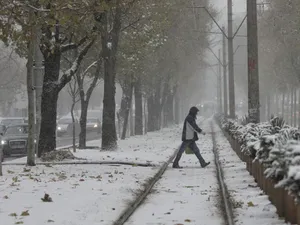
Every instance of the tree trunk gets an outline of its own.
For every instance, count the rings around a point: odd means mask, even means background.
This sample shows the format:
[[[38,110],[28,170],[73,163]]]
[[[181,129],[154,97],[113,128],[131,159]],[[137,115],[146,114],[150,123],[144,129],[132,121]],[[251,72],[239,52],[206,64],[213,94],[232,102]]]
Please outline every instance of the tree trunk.
[[[102,150],[111,150],[116,149],[117,145],[117,139],[115,121],[115,95],[116,91],[115,82],[116,71],[115,70],[116,58],[116,54],[113,53],[106,47],[103,50],[105,56],[104,59],[104,86],[103,107],[102,140]],[[105,45],[107,45],[108,42],[105,42]]]
[[[129,129],[130,133],[130,136],[134,136],[134,120],[133,109],[132,96],[131,98],[130,105],[130,109],[129,114],[130,112],[130,131]],[[133,93],[132,94],[133,96]]]
[[[300,91],[298,88],[298,113],[300,113]],[[300,127],[300,115],[298,115],[298,127]]]
[[[138,80],[134,83],[134,87],[135,105],[135,135],[143,135],[143,105],[141,87],[141,81],[139,77]]]
[[[168,112],[167,116],[167,120],[168,122],[167,121],[168,126],[174,124],[174,96],[175,95],[171,94],[168,96],[167,105],[168,109],[167,112]]]
[[[270,94],[267,94],[267,98],[266,96],[267,100],[267,116],[266,120],[268,121],[271,117],[271,99]]]
[[[148,114],[147,129],[148,127],[147,131],[150,132],[155,131],[155,115],[154,110],[155,112],[154,105],[154,100],[153,96],[150,96],[149,98],[148,96],[147,103]]]
[[[121,0],[117,0],[115,4],[115,11],[113,21],[112,29],[110,29],[108,18],[108,12],[104,11],[99,18],[102,25],[101,40],[102,49],[104,64],[104,85],[103,108],[102,141],[102,150],[111,150],[116,149],[117,145],[117,140],[115,118],[115,97],[116,89],[115,85],[116,69],[117,53],[119,40],[119,36],[121,29],[121,19],[122,15],[121,4]]]
[[[124,118],[123,129],[121,138],[123,141],[126,137],[126,134],[127,130],[129,117],[130,111],[132,101],[132,97],[133,87],[132,84],[129,89],[129,92],[131,92],[126,94],[129,94],[129,98],[125,98],[127,99],[126,106],[127,106],[125,110]]]
[[[144,98],[144,133],[147,134],[147,100],[148,99]]]
[[[279,116],[279,97],[277,89],[275,92],[275,110],[276,116]]]
[[[180,123],[180,101],[178,92],[176,90],[175,95],[175,108],[174,106],[175,110],[175,114],[174,112],[175,116],[174,114],[175,118],[175,123],[178,124]]]
[[[293,104],[293,110],[294,108],[293,112],[294,116],[293,117],[293,126],[295,126],[296,128],[297,124],[296,126],[297,118],[297,91],[295,87],[293,90],[294,101]]]
[[[289,100],[290,106],[290,120],[289,120],[291,127],[293,124],[293,115],[294,109],[293,111],[294,106],[293,108],[294,104],[293,106],[294,99],[293,96],[294,98],[293,94],[293,90],[291,87],[290,92],[290,102]]]
[[[80,125],[79,144],[79,148],[82,149],[86,148],[86,136],[87,130],[86,132],[87,114],[90,99],[94,90],[97,85],[97,82],[100,76],[102,61],[98,60],[97,65],[93,80],[85,94],[84,91],[84,77],[83,77],[78,73],[76,74],[77,84],[78,82],[79,93],[81,105]],[[98,57],[102,57],[101,55]]]
[[[261,99],[261,108],[260,113],[261,121],[265,121],[266,119],[266,113],[267,107],[266,100],[266,96],[262,96]]]
[[[119,111],[120,125],[121,135],[120,135],[122,140],[123,129],[124,131],[123,127],[125,126],[125,121],[126,123],[126,130],[124,139],[126,136],[127,129],[128,127],[129,115],[128,113],[128,117],[126,122],[125,120],[127,116],[127,111],[130,112],[130,108],[131,94],[132,90],[131,89],[132,84],[131,83],[131,78],[129,79],[125,79],[123,84],[121,85],[122,87],[122,93],[121,106]]]
[[[48,92],[44,91],[42,97],[42,117],[41,124],[40,137],[38,149],[38,157],[40,157],[43,153],[52,151],[56,149],[56,125],[57,109],[58,91],[56,91]],[[46,90],[47,85],[44,85],[44,90]]]
[[[167,99],[165,105],[163,107],[163,127],[167,127],[172,124],[174,123],[174,116],[173,107],[174,109],[173,104],[173,94],[169,94],[167,97]]]
[[[153,120],[149,122],[153,122],[154,126],[154,131],[157,131],[161,129],[162,115],[162,109],[163,109],[160,97],[160,90],[156,90],[156,92],[153,99],[153,111],[152,109],[153,116],[152,118]]]
[[[75,103],[76,99],[75,100],[73,96],[73,101],[71,106],[71,110],[72,124],[72,142],[73,152],[76,152],[76,127],[74,113],[74,109],[76,102]]]
[[[104,85],[103,108],[102,131],[102,150],[114,150],[117,146],[117,141],[115,121],[115,94],[116,90],[115,83],[115,56],[114,57],[108,48],[108,57],[104,57]]]
[[[1,148],[0,151],[0,176],[3,176],[2,164],[3,154],[3,148]]]
[[[282,95],[281,110],[281,115],[286,121],[285,114],[285,109],[284,105],[285,101],[285,95],[284,91]]]
[[[79,148],[82,149],[86,148],[86,130],[87,116],[88,106],[88,102],[83,99],[81,101],[81,109],[80,122],[80,126],[79,143]]]
[[[168,127],[168,109],[166,105],[164,106],[162,112],[163,110],[162,115],[162,127],[164,128]]]
[[[52,151],[56,149],[56,130],[57,108],[57,103],[59,91],[57,84],[58,78],[59,78],[61,53],[56,51],[54,53],[47,57],[44,56],[45,60],[45,71],[43,84],[43,88],[41,108],[41,123],[39,140],[38,149],[38,157],[40,157],[43,152],[48,152]]]
[[[35,164],[35,142],[34,144],[35,136],[35,118],[34,89],[33,65],[33,61],[34,61],[33,57],[34,53],[34,45],[35,37],[34,30],[32,27],[31,32],[31,39],[29,43],[27,69],[27,84],[28,106],[28,133],[27,154],[27,165],[30,166],[34,166]],[[0,161],[2,161],[2,158],[0,158]]]

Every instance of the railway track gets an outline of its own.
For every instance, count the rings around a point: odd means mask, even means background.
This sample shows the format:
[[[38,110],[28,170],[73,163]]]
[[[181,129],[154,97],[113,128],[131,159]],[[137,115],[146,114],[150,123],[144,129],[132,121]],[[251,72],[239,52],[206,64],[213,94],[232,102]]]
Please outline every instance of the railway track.
[[[214,157],[215,167],[215,173],[217,176],[217,181],[214,183],[218,186],[219,194],[219,199],[222,204],[218,206],[219,210],[219,214],[222,219],[222,224],[230,225],[234,225],[233,214],[226,185],[224,181],[223,173],[221,165],[219,161],[218,152],[216,145],[215,135],[213,125],[211,120],[210,124],[212,143],[213,146],[212,149]],[[129,219],[139,208],[147,198],[153,190],[155,185],[165,173],[168,169],[168,165],[172,162],[178,152],[178,148],[167,161],[163,164],[159,169],[157,173],[146,182],[140,192],[132,202],[128,206],[119,217],[116,221],[114,221],[113,225],[122,225],[126,223]],[[146,224],[140,221],[133,224]],[[205,119],[200,122],[203,123],[208,119]],[[201,168],[198,169],[201,170]]]
[[[223,214],[224,220],[226,225],[234,225],[233,214],[231,203],[229,199],[230,199],[230,196],[227,189],[226,184],[224,180],[223,170],[222,169],[221,164],[219,160],[219,155],[218,150],[216,145],[216,141],[213,123],[211,120],[210,124],[212,133],[213,151],[214,153],[216,170],[218,182],[220,190],[220,193],[222,197],[221,201],[222,201]]]

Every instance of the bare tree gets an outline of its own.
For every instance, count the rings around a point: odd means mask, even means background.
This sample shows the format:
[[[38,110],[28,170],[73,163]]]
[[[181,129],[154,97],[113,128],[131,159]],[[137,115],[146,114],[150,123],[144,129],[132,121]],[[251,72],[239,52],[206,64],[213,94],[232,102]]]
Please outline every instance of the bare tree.
[[[96,87],[100,78],[101,72],[102,63],[101,56],[100,56],[97,61],[92,62],[82,73],[78,72],[76,75],[76,79],[78,84],[80,100],[81,104],[80,126],[79,143],[79,148],[86,148],[86,133],[87,113],[90,99],[94,90]],[[89,81],[89,86],[86,92],[85,91],[84,86],[87,80]],[[95,67],[96,67],[96,69],[93,75],[90,74],[90,70]]]
[[[77,121],[75,120],[74,111],[75,105],[80,101],[79,94],[80,91],[79,88],[77,81],[77,80],[74,76],[71,81],[71,82],[68,83],[68,92],[72,99],[72,102],[70,110],[72,119],[72,142],[73,152],[76,152],[76,141]]]

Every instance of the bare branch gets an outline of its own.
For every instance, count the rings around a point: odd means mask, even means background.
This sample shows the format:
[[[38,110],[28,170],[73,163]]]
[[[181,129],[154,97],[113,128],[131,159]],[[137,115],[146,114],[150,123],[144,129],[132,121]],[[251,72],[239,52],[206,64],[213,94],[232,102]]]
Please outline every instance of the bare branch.
[[[142,17],[139,17],[139,18],[132,22],[127,25],[121,29],[121,33],[122,32],[127,29],[127,28],[132,27],[136,29],[136,28],[132,26],[134,25],[140,21]]]
[[[100,77],[100,73],[102,62],[101,60],[98,60],[97,65],[97,67],[94,78],[87,91],[86,95],[86,99],[88,102],[90,98],[94,89],[95,88]]]
[[[64,73],[60,79],[60,81],[58,85],[58,89],[61,90],[72,78],[77,71],[84,57],[87,53],[93,44],[94,44],[95,40],[96,39],[92,39],[86,46],[79,54],[79,55],[75,60],[71,68]]]

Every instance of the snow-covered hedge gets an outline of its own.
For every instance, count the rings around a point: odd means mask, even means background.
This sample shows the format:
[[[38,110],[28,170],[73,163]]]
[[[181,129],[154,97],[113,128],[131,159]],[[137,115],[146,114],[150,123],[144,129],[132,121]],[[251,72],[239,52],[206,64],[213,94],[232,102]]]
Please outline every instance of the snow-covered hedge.
[[[241,146],[241,151],[247,155],[263,164],[265,168],[265,176],[272,179],[276,182],[278,187],[284,187],[300,199],[300,129],[285,125],[283,120],[277,117],[272,118],[269,122],[267,122],[256,124],[251,123],[243,125],[237,121],[229,120],[225,119],[222,115],[218,115],[217,118],[221,124],[222,128],[234,138]]]

